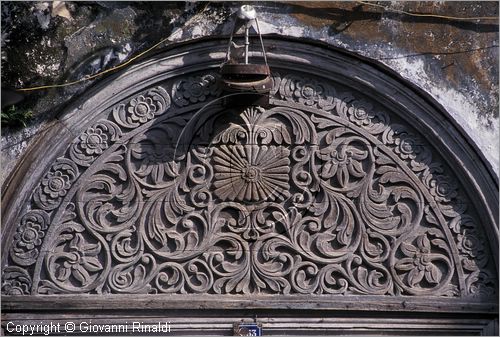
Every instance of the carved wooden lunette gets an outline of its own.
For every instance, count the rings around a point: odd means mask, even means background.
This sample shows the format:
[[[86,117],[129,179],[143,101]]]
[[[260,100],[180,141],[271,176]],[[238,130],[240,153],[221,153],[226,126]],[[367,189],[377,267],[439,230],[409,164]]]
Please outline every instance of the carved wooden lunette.
[[[87,294],[221,294],[231,296],[268,294],[373,295],[381,297],[422,296],[478,300],[496,298],[498,277],[488,238],[476,207],[462,181],[421,131],[363,92],[316,75],[278,66],[274,68],[270,107],[235,107],[223,105],[217,72],[203,69],[147,86],[104,109],[97,119],[89,119],[83,131],[77,134],[46,169],[15,219],[3,268],[2,293],[6,295]]]

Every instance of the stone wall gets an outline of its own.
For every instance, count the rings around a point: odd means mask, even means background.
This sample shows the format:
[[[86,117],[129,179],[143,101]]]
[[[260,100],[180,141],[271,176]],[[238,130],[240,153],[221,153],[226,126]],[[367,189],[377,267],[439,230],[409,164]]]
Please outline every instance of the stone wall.
[[[377,2],[392,9],[388,10],[355,2],[252,2],[258,11],[262,33],[307,38],[345,49],[381,63],[428,93],[444,107],[480,149],[496,173],[499,167],[498,82],[498,20],[464,20],[408,15],[397,11],[403,11],[461,17],[498,16],[498,2]],[[115,66],[152,46],[160,40],[168,38],[159,48],[167,47],[175,43],[203,37],[230,33],[232,22],[227,18],[242,4],[237,2],[55,2],[2,2],[2,87],[20,88],[73,81]],[[25,126],[2,122],[2,182],[7,178],[38,133],[58,125],[57,118],[69,101],[100,79],[83,82],[73,86],[30,92],[15,109],[21,112],[32,112],[33,116]],[[153,51],[134,62],[148,57]],[[127,71],[125,67],[117,71]]]

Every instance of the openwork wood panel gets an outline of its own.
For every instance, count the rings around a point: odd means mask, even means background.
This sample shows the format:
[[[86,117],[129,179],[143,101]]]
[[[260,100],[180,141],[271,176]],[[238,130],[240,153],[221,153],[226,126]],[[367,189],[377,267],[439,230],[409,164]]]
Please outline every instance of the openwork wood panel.
[[[459,297],[463,298],[496,297],[497,276],[487,238],[473,206],[460,181],[419,131],[397,116],[393,116],[378,102],[370,102],[363,94],[314,76],[293,72],[274,73],[271,106],[224,107],[216,72],[204,71],[187,77],[164,82],[137,93],[108,109],[81,134],[76,135],[63,154],[50,165],[32,193],[27,207],[17,219],[3,275],[2,292],[7,295],[147,293],[218,294],[315,294]]]

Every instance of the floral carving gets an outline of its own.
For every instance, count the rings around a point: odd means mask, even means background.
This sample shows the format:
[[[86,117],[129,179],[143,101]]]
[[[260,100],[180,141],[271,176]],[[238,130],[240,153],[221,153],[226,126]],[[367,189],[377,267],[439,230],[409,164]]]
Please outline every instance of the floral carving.
[[[87,131],[80,136],[81,142],[81,146],[88,155],[99,154],[109,146],[108,141],[108,135],[105,134],[102,129],[90,127]]]
[[[48,271],[54,283],[44,282],[44,286],[40,289],[46,291],[50,288],[57,289],[57,288],[69,291],[80,288],[87,288],[92,287],[99,275],[104,268],[99,256],[103,254],[101,242],[93,243],[82,235],[83,228],[81,225],[73,222],[69,222],[61,225],[57,232],[58,237],[46,258],[46,263],[48,267]]]
[[[426,281],[433,284],[437,284],[441,281],[442,273],[433,263],[433,254],[431,254],[431,247],[429,239],[424,235],[422,235],[417,238],[417,242],[416,246],[403,242],[401,248],[402,252],[406,257],[399,260],[396,264],[395,268],[402,271],[407,271],[407,281],[410,286],[413,287],[421,282],[425,276]]]
[[[206,74],[174,82],[171,91],[175,106],[183,108],[166,115],[171,99],[164,87],[151,88],[115,106],[106,120],[95,121],[70,145],[65,158],[58,159],[41,180],[33,195],[32,209],[20,219],[9,256],[9,263],[27,267],[40,260],[36,268],[6,267],[2,287],[5,294],[93,293],[314,294],[364,294],[382,296],[481,296],[495,292],[495,275],[484,236],[472,217],[451,203],[459,194],[457,181],[445,166],[432,161],[428,144],[408,126],[394,124],[379,103],[355,98],[349,93],[337,96],[332,87],[316,79],[293,75],[282,78],[274,73],[272,94],[279,98],[269,108],[251,107],[244,109],[213,106],[200,114],[188,110],[188,105],[207,101],[220,94],[215,75]],[[50,221],[58,221],[53,230],[47,231]],[[27,271],[39,273],[31,278]],[[81,172],[82,182],[75,183]]]
[[[108,121],[102,120],[88,128],[85,132],[81,134],[76,143],[72,145],[70,152],[70,156],[73,161],[82,166],[87,167],[91,165],[93,161],[105,151],[113,143],[121,136],[121,132],[117,126],[113,123]]]
[[[172,97],[175,104],[182,107],[192,103],[205,102],[209,96],[217,97],[221,93],[221,88],[217,82],[217,78],[213,73],[200,76],[192,77],[178,81],[173,85],[172,92]]]
[[[54,172],[49,172],[47,176],[42,180],[43,192],[53,198],[61,197],[65,196],[67,192],[71,187],[71,183],[69,174],[64,174],[67,172],[61,171],[56,171]]]
[[[44,232],[47,224],[39,218],[31,217],[25,217],[21,222],[21,224],[18,228],[17,232],[14,236],[18,246],[23,247],[28,250],[32,250],[33,248],[41,245],[43,238],[45,234]]]
[[[458,246],[459,250],[460,250],[468,255],[472,258],[478,257],[483,251],[484,247],[482,243],[479,239],[477,235],[473,230],[469,229],[465,229],[462,234],[458,234],[457,238],[458,242]]]
[[[481,267],[483,267],[487,259],[485,255],[486,253],[486,249],[484,242],[486,241],[484,236],[478,229],[478,225],[471,216],[463,216],[462,217],[458,217],[453,220],[450,225],[452,230],[457,233],[457,238],[456,236],[458,250],[465,255],[464,263],[472,270],[477,270]],[[475,263],[470,263],[472,259]]]
[[[454,268],[454,264],[451,258],[451,252],[448,244],[445,240],[442,231],[435,229],[429,229],[428,231],[413,238],[406,238],[400,245],[399,250],[403,257],[394,262],[394,268],[396,272],[396,280],[404,289],[413,294],[423,294],[429,291],[441,294],[445,296],[456,296],[458,292],[458,286],[450,282]]]
[[[127,128],[134,128],[149,121],[158,116],[163,114],[170,106],[171,102],[170,97],[163,87],[156,87],[143,94],[138,95],[130,100],[127,104],[120,104],[113,109],[113,116],[116,122],[121,126]]]
[[[406,133],[395,139],[395,152],[403,159],[415,159],[421,151],[420,143],[418,145],[418,137]]]
[[[61,253],[53,259],[62,259],[65,261],[58,265],[58,269],[56,271],[57,279],[63,282],[68,280],[70,276],[72,276],[79,281],[82,286],[88,285],[91,281],[90,273],[94,273],[103,269],[102,265],[98,260],[97,256],[101,249],[100,244],[86,244],[81,234],[77,233],[69,243],[69,252]]]
[[[11,257],[19,264],[24,266],[33,264],[36,260],[39,254],[39,248],[45,235],[45,231],[48,227],[48,216],[44,211],[34,210],[29,212],[22,217],[20,223],[14,236],[14,241],[13,248],[11,252]]]
[[[60,158],[52,166],[49,172],[42,179],[40,187],[36,189],[34,198],[39,207],[45,210],[51,210],[59,206],[63,197],[67,194],[73,183],[77,179],[79,172],[77,166],[70,159]]]
[[[134,171],[136,175],[149,181],[153,184],[159,184],[165,181],[173,178],[178,175],[178,167],[173,160],[176,148],[175,145],[176,140],[172,139],[172,135],[176,133],[177,125],[169,124],[163,124],[150,129],[147,133],[139,135],[134,138],[131,153],[134,165],[138,168]],[[162,140],[160,143],[155,140]]]
[[[131,100],[127,109],[127,110],[132,121],[138,121],[143,124],[149,120],[153,119],[156,111],[156,106],[153,102],[153,99],[150,97],[146,97],[140,94],[139,96]]]
[[[13,266],[9,266],[4,269],[2,273],[3,278],[2,287],[2,293],[6,295],[29,295],[31,289],[32,283],[31,278],[28,272],[24,269],[19,267]]]
[[[356,102],[356,105],[352,105],[347,109],[350,121],[359,126],[365,126],[370,125],[373,114],[371,113],[373,106],[369,103],[364,101]]]
[[[332,88],[321,83],[313,79],[294,77],[296,76],[288,76],[282,79],[279,92],[281,96],[287,100],[291,100],[307,106],[315,106],[327,110],[331,110],[334,106],[333,101],[334,93]]]
[[[318,102],[320,98],[323,94],[323,88],[315,81],[306,82],[302,80],[300,80],[295,83],[294,97],[295,96],[299,102],[309,106],[313,105]]]
[[[457,187],[455,182],[448,176],[442,175],[438,175],[429,181],[430,192],[434,197],[436,201],[441,202],[449,202],[457,196]]]
[[[287,196],[289,188],[288,179],[289,166],[290,162],[288,158],[289,150],[281,147],[249,145],[243,146],[228,146],[222,145],[214,150],[215,188],[215,194],[223,200],[254,201],[274,200],[282,199]]]
[[[364,150],[346,144],[342,144],[337,146],[334,145],[321,151],[322,159],[326,161],[323,165],[320,174],[322,178],[329,179],[335,176],[341,187],[346,187],[351,176],[355,178],[362,178],[365,174],[362,163],[368,156],[368,152]]]

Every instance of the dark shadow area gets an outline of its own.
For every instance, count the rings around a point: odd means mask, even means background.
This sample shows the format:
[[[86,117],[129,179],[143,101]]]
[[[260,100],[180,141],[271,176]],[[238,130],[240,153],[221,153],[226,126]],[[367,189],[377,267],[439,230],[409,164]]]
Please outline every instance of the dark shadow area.
[[[384,57],[376,59],[378,60],[382,60],[399,59],[403,58],[420,56],[429,55],[450,55],[463,54],[478,51],[491,49],[500,47],[497,45],[492,45],[486,47],[476,48],[463,50],[448,52],[428,52],[409,54],[393,57]],[[452,64],[448,65],[449,66]]]
[[[492,20],[475,22],[475,20],[467,21],[449,18],[431,17],[423,17],[411,16],[406,14],[380,10],[378,12],[367,8],[368,6],[360,4],[356,6],[351,10],[328,7],[320,7],[312,8],[294,3],[292,4],[288,3],[287,5],[292,8],[290,14],[295,14],[299,13],[308,15],[316,18],[344,22],[348,22],[368,20],[379,20],[383,17],[398,21],[419,24],[445,24],[453,26],[460,29],[473,31],[479,33],[498,32],[499,23],[492,23]],[[277,8],[276,13],[282,12],[282,8]],[[489,13],[490,16],[499,15],[496,13]]]

